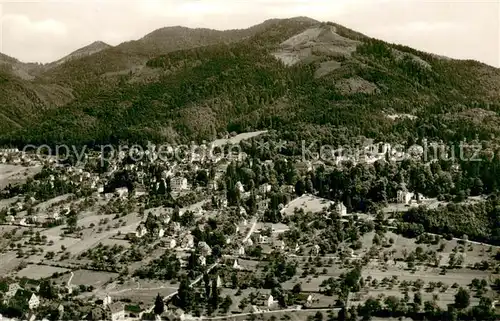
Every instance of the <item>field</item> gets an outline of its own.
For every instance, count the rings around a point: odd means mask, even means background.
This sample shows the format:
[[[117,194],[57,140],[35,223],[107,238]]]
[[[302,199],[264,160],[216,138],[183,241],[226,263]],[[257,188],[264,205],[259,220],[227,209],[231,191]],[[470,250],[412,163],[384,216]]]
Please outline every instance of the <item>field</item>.
[[[310,195],[304,195],[293,200],[284,207],[281,211],[282,215],[292,215],[295,208],[299,208],[303,209],[305,213],[310,212],[320,212],[324,207],[328,208],[333,202],[325,199]]]
[[[18,277],[24,277],[32,279],[41,279],[46,278],[51,276],[55,273],[64,273],[70,271],[67,269],[56,267],[43,265],[39,265],[29,264],[28,266],[17,273]]]
[[[16,270],[17,267],[21,264],[22,260],[18,258],[14,252],[7,252],[9,253],[4,253],[0,254],[0,275],[5,276],[12,272]]]
[[[13,185],[25,182],[28,178],[33,176],[40,172],[42,168],[41,165],[29,167],[26,167],[19,165],[0,164],[0,189],[4,188],[10,184]]]
[[[108,282],[113,278],[117,277],[119,274],[106,272],[83,270],[74,270],[73,273],[73,277],[71,280],[71,285],[76,286],[82,285],[91,286],[97,287],[102,286]],[[67,274],[62,276],[57,279],[57,282],[66,284],[69,279],[69,275]]]
[[[153,302],[158,293],[163,296],[166,296],[177,291],[179,285],[163,281],[147,280],[142,280],[126,280],[123,284],[119,284],[116,282],[110,283],[103,287],[104,283],[95,284],[95,286],[100,285],[92,294],[99,298],[108,295],[112,296],[116,301],[125,298],[129,298],[134,303],[148,303]]]
[[[0,209],[8,208],[9,207],[13,204],[17,202],[17,201],[21,199],[20,197],[12,197],[14,198],[4,199],[0,200]]]
[[[238,144],[243,140],[249,139],[255,137],[256,137],[267,132],[268,131],[255,131],[257,132],[252,132],[242,133],[228,139],[218,139],[213,141],[212,143],[214,147],[219,147],[228,144]]]
[[[76,255],[95,246],[101,242],[104,244],[118,244],[123,245],[128,242],[117,240],[108,240],[119,233],[124,234],[135,231],[141,219],[135,214],[130,214],[121,218],[122,223],[119,223],[118,220],[114,220],[114,215],[99,215],[91,214],[81,218],[77,225],[84,228],[81,232],[81,237],[63,237],[59,236],[63,233],[64,226],[58,226],[47,230],[41,233],[46,236],[48,240],[52,240],[55,244],[51,246],[45,246],[44,251],[59,251],[63,245],[72,255]],[[104,219],[108,219],[108,223],[99,227],[99,222]],[[117,224],[118,226],[114,228]]]

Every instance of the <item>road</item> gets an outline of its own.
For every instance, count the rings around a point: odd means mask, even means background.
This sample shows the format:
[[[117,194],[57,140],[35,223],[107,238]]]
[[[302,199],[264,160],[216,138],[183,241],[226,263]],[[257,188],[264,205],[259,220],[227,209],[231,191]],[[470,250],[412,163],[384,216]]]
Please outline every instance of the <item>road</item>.
[[[72,292],[71,282],[74,276],[74,274],[71,270],[70,274],[71,274],[66,286],[69,294],[73,293]]]
[[[302,309],[302,307],[298,307],[296,308],[285,309],[279,310],[265,311],[253,313],[253,312],[248,313],[234,314],[225,316],[209,317],[202,316],[198,317],[185,318],[185,320],[221,320],[254,315],[270,314],[288,312],[306,311],[311,312],[316,312],[331,311],[338,312],[342,309],[338,308],[329,308],[307,309]]]
[[[246,243],[251,236],[255,229],[256,225],[257,224],[258,220],[259,219],[255,218],[254,217],[252,225],[249,231],[243,240],[242,239],[242,244]]]

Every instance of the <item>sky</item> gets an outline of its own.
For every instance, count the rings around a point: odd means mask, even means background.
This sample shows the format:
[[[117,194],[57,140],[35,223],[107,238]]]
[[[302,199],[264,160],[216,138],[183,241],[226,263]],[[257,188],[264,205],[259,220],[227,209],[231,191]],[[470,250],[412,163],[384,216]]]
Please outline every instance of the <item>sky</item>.
[[[306,16],[322,21],[332,21],[373,37],[387,41],[406,45],[425,51],[460,59],[475,59],[500,68],[500,0],[440,1],[410,0],[199,0],[38,0],[28,1],[0,0],[0,52],[26,62],[40,62],[45,63],[57,60],[75,50],[98,40],[114,45],[125,41],[138,39],[158,28],[177,25],[218,29],[246,28],[272,18],[287,18],[297,16]]]

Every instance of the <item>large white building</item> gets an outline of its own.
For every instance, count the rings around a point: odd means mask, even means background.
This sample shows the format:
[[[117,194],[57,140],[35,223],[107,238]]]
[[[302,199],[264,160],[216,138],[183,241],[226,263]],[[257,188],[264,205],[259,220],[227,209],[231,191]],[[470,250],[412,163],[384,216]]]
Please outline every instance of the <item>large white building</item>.
[[[409,204],[411,201],[414,195],[414,193],[409,192],[405,190],[401,190],[397,191],[397,203],[404,204]]]
[[[38,297],[34,294],[33,293],[28,302],[29,309],[35,309],[39,306],[40,302]]]
[[[188,183],[186,178],[182,177],[172,177],[170,182],[171,184],[171,189],[173,192],[177,192],[188,189]]]
[[[347,209],[346,207],[342,202],[338,202],[335,206],[336,211],[342,216],[347,215]]]

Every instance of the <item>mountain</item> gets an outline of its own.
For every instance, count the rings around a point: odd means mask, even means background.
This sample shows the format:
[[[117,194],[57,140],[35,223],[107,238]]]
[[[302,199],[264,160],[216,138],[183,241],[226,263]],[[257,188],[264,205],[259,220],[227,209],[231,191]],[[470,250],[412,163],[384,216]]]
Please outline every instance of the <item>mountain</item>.
[[[81,58],[92,55],[99,52],[112,47],[112,46],[105,43],[101,41],[96,41],[91,44],[81,48],[58,60],[48,65],[48,68],[51,68],[55,66],[60,65],[66,62],[80,58]]]
[[[16,128],[0,137],[3,144],[46,143],[96,144],[123,141],[135,142],[158,141],[182,142],[193,139],[212,139],[222,132],[276,129],[286,140],[315,139],[330,143],[349,142],[351,137],[362,135],[373,139],[403,142],[425,137],[447,141],[458,141],[467,138],[491,139],[500,135],[499,123],[500,70],[475,61],[445,59],[404,46],[386,43],[333,23],[322,23],[303,17],[290,19],[272,20],[245,30],[220,31],[174,27],[160,29],[135,42],[128,42],[84,57],[71,60],[43,73],[36,81],[71,89],[74,98],[62,107],[49,109],[33,121],[23,119]],[[489,121],[478,121],[474,115],[489,115]]]

